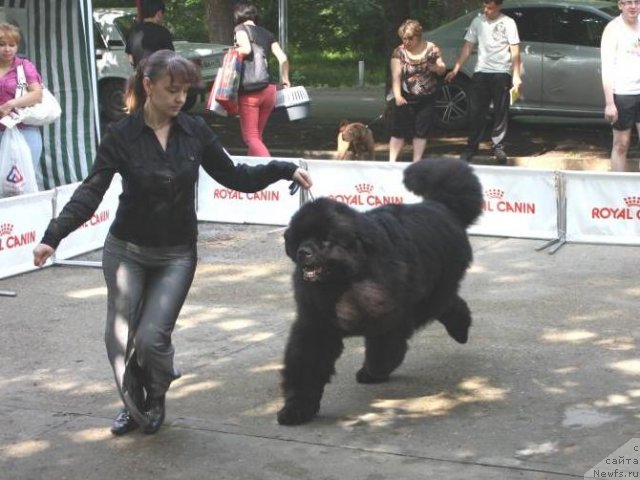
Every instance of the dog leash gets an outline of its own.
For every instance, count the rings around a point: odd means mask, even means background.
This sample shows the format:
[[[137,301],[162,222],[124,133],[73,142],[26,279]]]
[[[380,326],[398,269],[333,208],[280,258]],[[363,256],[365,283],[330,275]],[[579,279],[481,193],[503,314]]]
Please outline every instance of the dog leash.
[[[300,188],[300,184],[296,181],[294,180],[289,186],[289,192],[292,196],[296,194]],[[303,199],[303,204],[307,199],[307,195],[309,200],[315,200],[315,198],[310,188],[302,191]]]
[[[384,117],[384,113],[382,113],[377,116],[370,122],[365,126],[368,128],[370,124],[371,125],[378,122],[380,120]]]

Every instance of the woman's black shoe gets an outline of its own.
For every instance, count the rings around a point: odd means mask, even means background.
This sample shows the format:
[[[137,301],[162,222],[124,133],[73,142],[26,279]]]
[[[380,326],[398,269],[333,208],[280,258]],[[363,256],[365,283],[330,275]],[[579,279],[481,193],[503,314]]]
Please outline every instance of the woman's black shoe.
[[[147,408],[146,414],[148,418],[148,423],[143,430],[145,434],[152,434],[156,433],[164,421],[165,415],[165,396],[164,395],[157,397],[151,397],[147,399]]]
[[[125,434],[129,432],[138,428],[138,424],[132,417],[127,408],[123,408],[118,414],[113,423],[111,429],[112,434],[117,436]]]

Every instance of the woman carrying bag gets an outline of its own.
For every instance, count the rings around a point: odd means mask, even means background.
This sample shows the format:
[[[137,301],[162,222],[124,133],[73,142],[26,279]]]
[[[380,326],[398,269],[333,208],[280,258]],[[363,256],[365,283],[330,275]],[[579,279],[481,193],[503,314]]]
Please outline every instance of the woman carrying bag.
[[[21,34],[19,29],[13,25],[6,23],[0,23],[0,118],[3,118],[20,108],[32,106],[42,101],[43,90],[41,77],[35,66],[29,60],[17,57],[18,48],[21,41]],[[41,129],[36,126],[21,123],[14,127],[19,129],[29,148],[36,177],[39,188],[43,187],[42,173],[39,164],[43,146]],[[26,80],[26,92],[21,96],[16,97],[16,91],[18,87],[18,66],[22,66]],[[0,124],[0,142],[6,127]]]
[[[289,66],[287,57],[271,32],[255,24],[257,17],[257,8],[249,2],[238,2],[234,8],[234,17],[236,25],[234,29],[238,51],[244,58],[243,73],[240,83],[238,101],[240,123],[243,140],[247,146],[249,156],[270,157],[270,153],[263,141],[263,133],[268,120],[274,108],[276,100],[276,86],[271,81],[268,74],[268,59],[270,51],[279,61],[280,79],[283,87],[287,89],[290,85],[289,78]]]

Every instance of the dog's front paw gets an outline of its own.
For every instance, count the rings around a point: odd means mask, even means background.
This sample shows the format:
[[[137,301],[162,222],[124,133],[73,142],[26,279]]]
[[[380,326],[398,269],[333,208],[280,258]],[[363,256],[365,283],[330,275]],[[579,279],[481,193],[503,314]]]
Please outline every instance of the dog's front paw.
[[[389,376],[378,377],[371,375],[363,366],[356,374],[356,379],[358,383],[367,384],[383,383],[389,380]]]
[[[299,425],[311,421],[315,416],[319,410],[319,406],[315,406],[307,404],[287,404],[277,413],[277,420],[280,425],[288,425],[286,426]]]

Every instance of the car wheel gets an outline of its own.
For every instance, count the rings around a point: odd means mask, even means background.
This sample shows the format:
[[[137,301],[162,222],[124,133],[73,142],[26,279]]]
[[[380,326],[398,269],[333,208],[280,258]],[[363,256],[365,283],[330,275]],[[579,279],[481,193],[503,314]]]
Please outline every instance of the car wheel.
[[[122,118],[126,115],[125,106],[125,98],[126,80],[122,79],[113,79],[103,83],[100,88],[100,98],[101,110],[105,118],[109,121],[116,121]]]
[[[443,82],[439,87],[436,99],[436,107],[437,121],[440,127],[447,129],[465,128],[468,124],[470,111],[469,88],[470,83],[469,79],[462,77],[457,77],[450,83]]]
[[[182,108],[182,111],[189,111],[195,104],[198,98],[199,92],[193,91],[189,91],[191,92],[188,92],[186,100]]]

